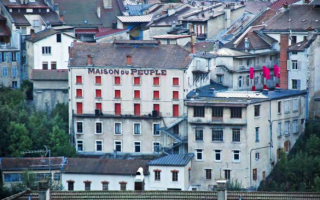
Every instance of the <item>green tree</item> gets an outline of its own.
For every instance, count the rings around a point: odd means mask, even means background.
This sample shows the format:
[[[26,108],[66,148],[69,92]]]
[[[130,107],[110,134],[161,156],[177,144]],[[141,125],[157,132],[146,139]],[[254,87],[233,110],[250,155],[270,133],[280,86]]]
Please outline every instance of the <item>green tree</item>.
[[[16,122],[10,122],[10,124],[7,131],[10,136],[10,141],[8,149],[9,149],[11,157],[12,156],[20,156],[20,152],[23,151],[30,150],[32,146],[32,142],[28,135],[28,131],[25,126],[24,124],[14,123]]]
[[[74,157],[76,153],[75,148],[69,144],[69,136],[65,131],[60,129],[56,124],[53,128],[51,135],[51,143],[52,155],[55,156],[61,156],[63,155],[69,157]]]

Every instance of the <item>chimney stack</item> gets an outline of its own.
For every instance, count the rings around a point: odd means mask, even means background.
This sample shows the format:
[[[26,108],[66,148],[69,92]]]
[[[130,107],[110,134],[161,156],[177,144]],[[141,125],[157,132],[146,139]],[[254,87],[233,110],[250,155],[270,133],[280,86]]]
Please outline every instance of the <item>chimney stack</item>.
[[[35,37],[35,33],[34,29],[30,29],[30,34],[31,38],[34,38]]]
[[[191,46],[191,53],[195,53],[196,52],[195,47],[195,43],[192,43]]]
[[[217,182],[217,196],[218,198],[216,199],[221,200],[227,200],[227,191],[226,184],[227,180],[219,180],[215,181]]]
[[[112,7],[112,0],[103,0],[103,5],[104,9],[111,9]]]
[[[50,198],[50,193],[49,180],[43,179],[42,181],[41,179],[38,183],[39,199],[40,200],[49,200]]]
[[[97,5],[97,14],[98,18],[101,18],[101,7],[99,2]]]
[[[60,21],[63,22],[64,22],[64,17],[62,13],[60,16]]]
[[[126,58],[126,65],[128,66],[132,66],[132,55],[130,54],[128,54]]]
[[[89,53],[87,56],[87,64],[88,66],[92,66],[93,65],[92,58],[92,57]]]
[[[282,34],[280,37],[280,72],[281,76],[280,81],[280,88],[283,89],[288,89],[288,77],[287,64],[287,60],[288,56],[287,51],[289,44],[289,35],[287,34]]]

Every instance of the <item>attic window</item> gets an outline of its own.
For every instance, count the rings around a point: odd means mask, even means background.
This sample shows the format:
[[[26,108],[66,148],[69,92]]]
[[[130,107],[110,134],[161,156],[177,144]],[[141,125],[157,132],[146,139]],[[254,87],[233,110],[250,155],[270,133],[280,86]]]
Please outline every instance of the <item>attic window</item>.
[[[36,1],[34,0],[30,0],[28,1],[34,3]]]

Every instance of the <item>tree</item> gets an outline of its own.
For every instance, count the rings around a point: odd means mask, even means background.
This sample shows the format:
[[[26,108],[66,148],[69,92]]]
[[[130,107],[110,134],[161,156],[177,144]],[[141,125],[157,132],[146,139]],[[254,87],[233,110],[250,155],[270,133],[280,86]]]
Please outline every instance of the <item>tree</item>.
[[[12,156],[20,156],[21,151],[23,151],[30,150],[32,146],[32,142],[30,138],[29,139],[28,131],[25,126],[24,124],[14,123],[16,122],[10,122],[10,124],[7,131],[10,136],[10,141],[8,149],[9,149],[11,157]]]
[[[51,143],[52,155],[55,156],[61,156],[63,155],[69,157],[74,157],[76,153],[75,148],[69,144],[69,136],[65,131],[60,129],[56,124],[53,128],[51,135]]]

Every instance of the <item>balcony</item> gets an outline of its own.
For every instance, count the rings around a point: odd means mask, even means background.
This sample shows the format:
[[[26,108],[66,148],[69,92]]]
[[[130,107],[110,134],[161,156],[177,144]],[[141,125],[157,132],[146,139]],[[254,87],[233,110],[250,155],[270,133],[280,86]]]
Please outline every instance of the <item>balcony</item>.
[[[238,118],[228,118],[228,119],[220,117],[214,117],[210,118],[190,118],[188,119],[188,123],[195,124],[222,124],[229,125],[227,124],[234,125],[246,125],[247,121],[246,119]]]
[[[100,110],[96,110],[95,112],[88,112],[84,111],[83,114],[74,114],[75,117],[84,118],[126,118],[145,119],[160,119],[162,118],[162,114],[160,111],[160,113],[146,112],[140,112],[140,115],[135,115],[135,113],[133,112],[125,112],[117,113],[117,114],[114,112],[103,112],[105,111],[100,112]]]
[[[195,72],[208,72],[208,67],[206,66],[200,65],[202,66],[193,66],[193,67],[192,71]]]

